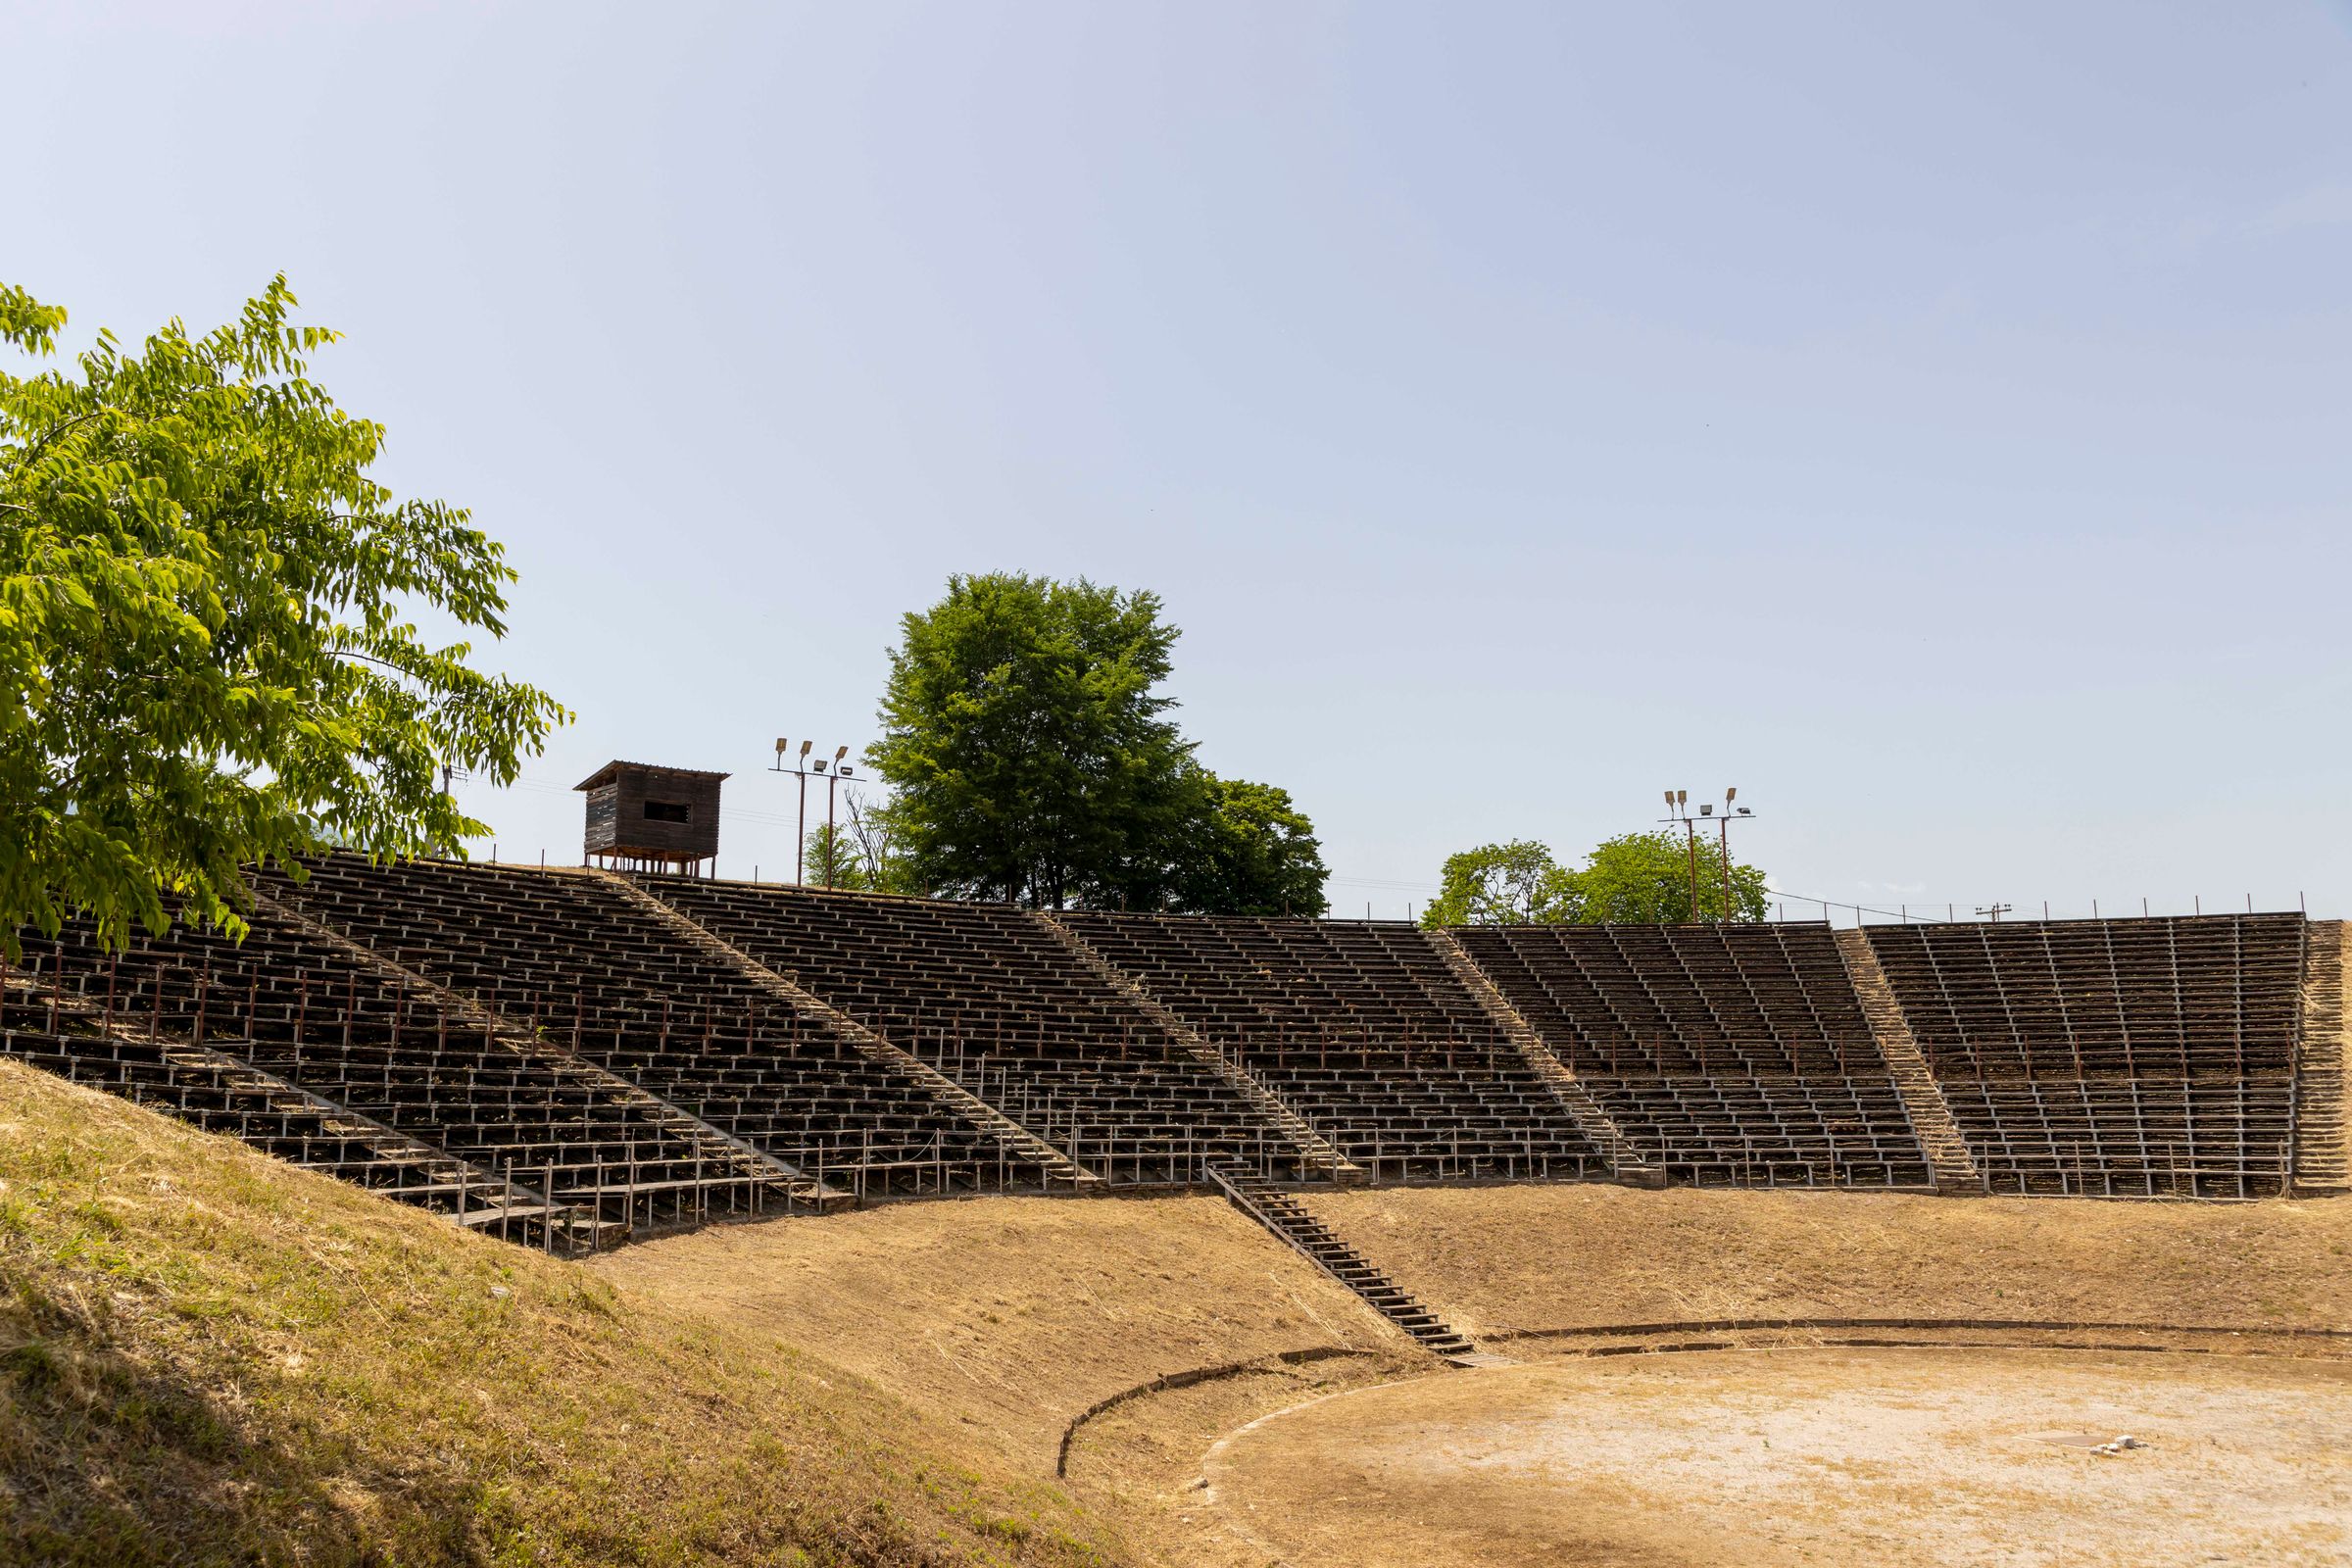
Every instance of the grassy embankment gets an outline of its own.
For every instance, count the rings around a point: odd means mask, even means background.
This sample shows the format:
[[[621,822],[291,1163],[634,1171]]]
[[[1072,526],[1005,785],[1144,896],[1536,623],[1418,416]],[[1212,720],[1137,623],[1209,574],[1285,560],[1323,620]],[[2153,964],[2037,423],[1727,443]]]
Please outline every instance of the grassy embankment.
[[[431,1564],[1075,1564],[1117,1560],[1124,1551],[1055,1489],[943,1449],[896,1398],[815,1357],[630,1297],[589,1271],[487,1239],[7,1061],[0,1061],[0,1563],[245,1562]]]

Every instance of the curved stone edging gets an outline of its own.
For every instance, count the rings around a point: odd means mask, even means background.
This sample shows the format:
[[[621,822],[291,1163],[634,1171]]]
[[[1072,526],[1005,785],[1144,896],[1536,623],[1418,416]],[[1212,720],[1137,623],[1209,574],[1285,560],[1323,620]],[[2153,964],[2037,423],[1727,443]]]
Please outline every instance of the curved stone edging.
[[[1081,1427],[1116,1406],[1147,1395],[1269,1369],[1277,1365],[1300,1365],[1339,1357],[1379,1355],[1383,1352],[1339,1347],[1323,1347],[1278,1352],[1244,1360],[1165,1374],[1122,1390],[1095,1402],[1069,1421],[1061,1434],[1055,1468],[1056,1479],[1065,1479],[1071,1447]]]
[[[1551,1339],[1633,1340],[1667,1334],[1826,1330],[1838,1331],[1898,1330],[1945,1332],[2090,1332],[2176,1335],[2251,1336],[2352,1340],[2352,1329],[2255,1325],[2207,1325],[2046,1319],[1890,1317],[1806,1317],[1802,1318],[1719,1318],[1507,1331],[1481,1336],[1489,1343]],[[1055,1479],[1066,1479],[1070,1453],[1079,1429],[1108,1410],[1145,1396],[1287,1365],[1296,1366],[1341,1357],[1377,1356],[1380,1351],[1322,1346],[1160,1375],[1097,1400],[1065,1424],[1057,1451]],[[1757,1348],[1728,1341],[1690,1341],[1660,1345],[1608,1345],[1585,1353],[1594,1356]],[[2118,1343],[2048,1347],[2052,1348],[2199,1352],[2199,1348]],[[1888,1340],[1851,1340],[1838,1343],[1859,1348],[1935,1348],[1938,1342]]]
[[[2202,1325],[2162,1322],[2125,1322],[2085,1320],[1906,1317],[1801,1317],[1797,1318],[1718,1318],[1492,1332],[1480,1337],[1489,1343],[1544,1339],[1631,1339],[1662,1334],[1758,1331],[1845,1330],[1968,1330],[2013,1332],[2136,1332],[2166,1334],[2253,1335],[2352,1340],[2352,1329],[2231,1324]]]

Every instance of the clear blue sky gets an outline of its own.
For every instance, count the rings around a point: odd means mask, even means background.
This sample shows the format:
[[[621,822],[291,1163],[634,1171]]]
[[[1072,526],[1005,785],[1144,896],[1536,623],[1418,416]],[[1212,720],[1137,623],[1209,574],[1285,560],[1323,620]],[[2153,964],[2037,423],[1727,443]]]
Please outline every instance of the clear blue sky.
[[[1656,817],[1665,786],[1753,802],[1744,850],[1792,891],[1887,905],[2243,906],[2352,912],[2352,6],[2081,3],[1979,6],[299,6],[13,7],[0,24],[11,147],[0,275],[128,335],[175,313],[207,324],[283,269],[314,318],[350,333],[319,369],[345,405],[390,424],[389,482],[470,506],[523,573],[501,664],[552,688],[580,713],[517,792],[468,797],[509,855],[577,856],[578,779],[611,755],[735,770],[722,871],[789,859],[788,794],[761,770],[775,734],[864,744],[898,619],[958,570],[1016,568],[1157,590],[1183,631],[1175,693],[1205,762],[1289,787],[1321,827],[1339,909],[1402,915],[1451,848],[1516,835],[1575,851]]]

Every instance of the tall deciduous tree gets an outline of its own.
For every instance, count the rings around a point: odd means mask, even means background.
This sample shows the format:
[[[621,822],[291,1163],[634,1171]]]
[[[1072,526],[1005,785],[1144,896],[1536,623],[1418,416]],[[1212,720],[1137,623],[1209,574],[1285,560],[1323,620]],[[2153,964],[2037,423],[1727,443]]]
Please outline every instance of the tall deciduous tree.
[[[1267,913],[1322,911],[1325,871],[1311,823],[1281,788],[1218,777],[1197,764],[1160,692],[1178,630],[1162,621],[1157,596],[1010,573],[951,577],[945,600],[905,619],[881,711],[885,734],[865,755],[896,793],[874,817],[887,834],[886,881],[897,888],[1040,904]]]
[[[1485,846],[1449,857],[1444,867],[1441,898],[1426,910],[1425,925],[1543,923],[1678,923],[1714,920],[1760,921],[1766,918],[1769,897],[1765,872],[1734,860],[1730,866],[1728,906],[1724,860],[1719,843],[1702,835],[1693,849],[1684,833],[1665,829],[1618,836],[1594,847],[1580,869],[1560,867],[1544,845],[1529,841]],[[1693,859],[1695,863],[1696,900],[1693,904]]]
[[[368,474],[385,440],[382,425],[345,414],[308,374],[308,356],[337,334],[292,320],[296,300],[279,277],[231,323],[197,336],[174,320],[130,353],[107,332],[67,371],[0,372],[0,934],[88,911],[108,941],[165,928],[172,914],[237,927],[242,866],[339,843],[385,855],[445,851],[484,831],[439,786],[444,765],[506,784],[566,713],[544,692],[472,667],[469,643],[431,644],[409,618],[420,609],[497,638],[513,570],[465,512],[438,501],[401,500]],[[65,312],[0,285],[0,339],[36,359],[52,356]]]
[[[890,816],[910,876],[933,891],[1052,906],[1143,897],[1167,882],[1192,800],[1190,748],[1165,714],[1172,702],[1158,693],[1178,630],[1161,622],[1156,595],[1004,573],[951,577],[947,597],[926,611],[906,615],[881,709],[884,733],[865,756],[895,790]]]
[[[1288,791],[1275,786],[1221,778],[1203,772],[1200,781],[1201,801],[1195,833],[1178,875],[1176,896],[1182,907],[1201,913],[1315,916],[1324,913],[1327,871],[1311,822],[1296,807]]]
[[[1430,926],[1541,923],[1555,919],[1563,873],[1546,847],[1531,840],[1486,845],[1449,856],[1443,866],[1440,898],[1425,910],[1424,923]]]
[[[888,805],[870,802],[863,791],[854,786],[843,792],[841,820],[836,824],[822,824],[808,831],[805,840],[804,855],[807,881],[857,892],[915,893],[921,890],[908,881],[902,857],[897,852]]]
[[[1719,843],[1701,832],[1695,844],[1696,905],[1692,903],[1692,848],[1685,833],[1665,828],[1612,838],[1595,847],[1581,869],[1566,874],[1555,919],[1577,923],[1763,921],[1768,913],[1767,877],[1760,868],[1732,861],[1727,906],[1723,857]]]

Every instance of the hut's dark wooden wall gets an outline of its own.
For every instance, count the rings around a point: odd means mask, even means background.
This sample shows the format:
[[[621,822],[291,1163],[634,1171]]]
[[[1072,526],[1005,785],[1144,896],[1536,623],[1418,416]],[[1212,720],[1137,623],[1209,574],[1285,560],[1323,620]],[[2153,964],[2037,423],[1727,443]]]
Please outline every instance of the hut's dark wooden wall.
[[[623,766],[616,769],[612,779],[588,791],[585,849],[588,854],[687,860],[710,858],[717,854],[721,777]],[[682,808],[685,820],[673,819]]]

